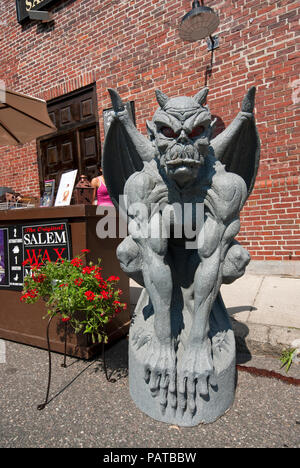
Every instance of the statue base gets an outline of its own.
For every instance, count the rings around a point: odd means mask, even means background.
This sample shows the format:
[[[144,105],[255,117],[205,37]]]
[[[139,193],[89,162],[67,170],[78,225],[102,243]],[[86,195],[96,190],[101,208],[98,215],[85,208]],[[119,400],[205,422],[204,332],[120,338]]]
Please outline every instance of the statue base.
[[[144,290],[136,307],[129,334],[129,385],[131,397],[136,405],[140,410],[154,419],[165,423],[188,427],[195,426],[201,423],[209,423],[213,422],[225,413],[232,405],[234,401],[236,381],[236,356],[234,335],[226,309],[219,294],[211,312],[210,321],[210,337],[212,345],[212,353],[215,379],[214,386],[209,385],[209,394],[204,396],[197,394],[195,399],[196,409],[192,415],[188,408],[183,412],[178,406],[174,408],[168,404],[163,410],[160,404],[160,395],[152,396],[148,383],[144,380],[144,372],[145,360],[149,353],[148,347],[153,331],[153,325],[154,313],[147,292]],[[181,344],[188,335],[189,321],[189,314],[184,318],[185,330],[179,338],[179,344],[177,350],[177,361],[179,364],[183,349]]]

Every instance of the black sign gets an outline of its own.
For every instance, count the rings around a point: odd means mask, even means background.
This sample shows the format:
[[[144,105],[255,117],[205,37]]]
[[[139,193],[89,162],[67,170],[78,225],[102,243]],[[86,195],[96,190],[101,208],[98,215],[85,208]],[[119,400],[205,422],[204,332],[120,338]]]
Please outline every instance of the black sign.
[[[22,287],[24,275],[22,263],[23,261],[23,246],[22,231],[22,227],[17,225],[18,226],[10,226],[8,229],[8,248],[9,252],[8,261],[8,268],[9,286]]]
[[[9,286],[8,264],[9,259],[8,252],[8,228],[2,228],[4,229],[0,229],[0,288]]]
[[[53,4],[58,2],[58,0],[16,0],[17,18],[19,23],[23,23],[25,21],[29,19],[28,11],[33,10],[48,10],[50,6],[54,5]]]
[[[71,246],[69,226],[66,221],[55,221],[57,222],[23,225],[19,225],[0,228],[0,288],[22,290],[25,275],[30,274],[32,266],[49,261],[54,262],[58,260],[67,259],[71,259]]]

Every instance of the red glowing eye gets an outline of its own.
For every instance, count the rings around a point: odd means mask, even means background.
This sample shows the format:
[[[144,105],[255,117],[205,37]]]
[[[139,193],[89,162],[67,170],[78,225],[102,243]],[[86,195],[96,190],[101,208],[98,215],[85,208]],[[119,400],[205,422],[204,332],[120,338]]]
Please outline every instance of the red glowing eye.
[[[177,134],[169,127],[166,126],[161,128],[161,132],[165,137],[170,138],[176,138],[177,136]]]
[[[204,132],[205,128],[202,126],[198,126],[196,127],[195,127],[189,135],[190,138],[194,138],[199,136]]]

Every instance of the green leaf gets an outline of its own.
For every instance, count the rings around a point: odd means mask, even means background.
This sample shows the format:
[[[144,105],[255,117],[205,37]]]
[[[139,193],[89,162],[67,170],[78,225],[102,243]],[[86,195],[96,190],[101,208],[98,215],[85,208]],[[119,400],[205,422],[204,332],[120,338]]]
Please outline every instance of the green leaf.
[[[283,368],[285,365],[286,367],[286,373],[288,372],[291,366],[296,348],[289,348],[283,350],[281,355],[280,358],[279,358],[282,364],[281,368]]]

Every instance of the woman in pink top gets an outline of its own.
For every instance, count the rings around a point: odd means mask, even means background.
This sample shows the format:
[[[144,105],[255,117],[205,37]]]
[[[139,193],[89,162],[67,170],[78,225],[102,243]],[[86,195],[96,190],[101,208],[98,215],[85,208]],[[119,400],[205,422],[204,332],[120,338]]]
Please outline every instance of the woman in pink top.
[[[99,163],[97,166],[100,175],[99,176],[92,179],[91,184],[93,188],[94,186],[94,200],[95,200],[94,204],[108,206],[113,206],[113,204],[109,196],[105,183],[102,171],[101,165]]]

